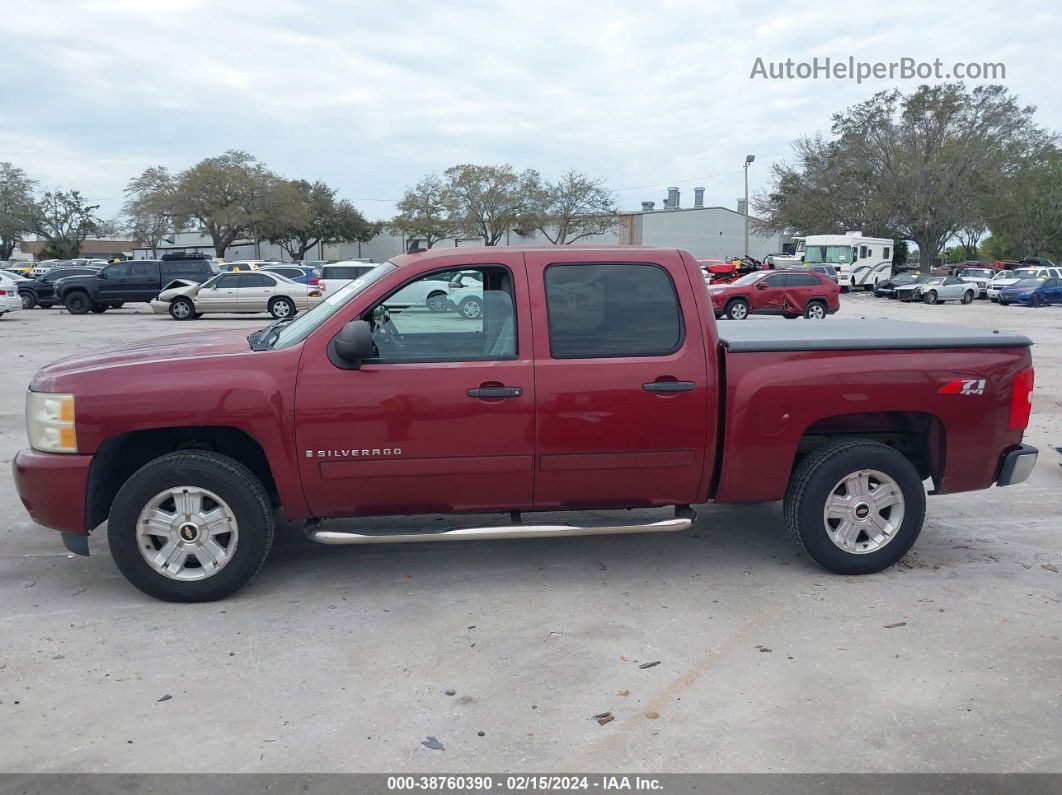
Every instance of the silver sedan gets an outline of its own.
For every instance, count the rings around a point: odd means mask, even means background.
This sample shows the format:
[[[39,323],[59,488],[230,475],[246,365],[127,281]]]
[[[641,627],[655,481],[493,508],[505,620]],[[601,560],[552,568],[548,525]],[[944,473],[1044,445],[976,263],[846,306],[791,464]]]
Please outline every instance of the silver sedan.
[[[965,304],[969,304],[976,298],[978,291],[978,285],[962,281],[959,277],[934,277],[930,276],[914,283],[902,286],[896,289],[896,295],[902,301],[915,301],[920,300],[929,304],[934,304],[952,300],[958,300]]]
[[[320,299],[320,292],[315,286],[296,283],[277,273],[257,272],[222,273],[200,284],[179,279],[167,286],[151,304],[153,311],[159,314],[168,314],[176,320],[190,320],[207,313],[268,313],[277,319],[292,317],[299,311],[310,308]]]

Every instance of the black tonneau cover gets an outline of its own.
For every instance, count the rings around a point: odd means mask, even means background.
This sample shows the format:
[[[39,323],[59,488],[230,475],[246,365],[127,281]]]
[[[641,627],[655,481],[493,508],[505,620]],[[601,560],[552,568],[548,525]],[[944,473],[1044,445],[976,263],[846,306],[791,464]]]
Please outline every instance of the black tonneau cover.
[[[762,319],[722,320],[717,323],[721,346],[729,352],[755,352],[841,350],[878,350],[986,347],[1027,347],[1033,344],[1027,336],[1001,331],[991,331],[961,326],[887,320],[839,319],[828,318],[824,320],[775,321]]]

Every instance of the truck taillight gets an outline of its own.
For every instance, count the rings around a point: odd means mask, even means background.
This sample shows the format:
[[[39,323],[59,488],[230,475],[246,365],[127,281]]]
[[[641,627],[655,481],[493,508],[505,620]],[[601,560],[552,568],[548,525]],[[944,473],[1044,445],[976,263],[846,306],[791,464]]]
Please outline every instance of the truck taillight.
[[[319,278],[315,276],[310,278],[309,283],[311,285],[318,285],[319,283]]]
[[[1034,369],[1030,367],[1025,369],[1018,373],[1013,382],[1008,430],[1024,430],[1029,422],[1031,411],[1031,400],[1034,383]]]

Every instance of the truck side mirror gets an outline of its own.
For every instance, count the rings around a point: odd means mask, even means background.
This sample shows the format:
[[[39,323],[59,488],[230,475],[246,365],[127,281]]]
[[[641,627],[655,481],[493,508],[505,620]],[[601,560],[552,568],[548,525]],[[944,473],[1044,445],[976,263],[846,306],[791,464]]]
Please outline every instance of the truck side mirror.
[[[101,279],[108,279],[109,277],[105,272],[101,270],[96,274],[96,278]]]
[[[334,353],[334,357],[330,356],[333,362],[346,369],[358,369],[363,361],[372,357],[373,349],[371,330],[369,323],[363,320],[355,320],[347,323],[330,344],[330,353]]]

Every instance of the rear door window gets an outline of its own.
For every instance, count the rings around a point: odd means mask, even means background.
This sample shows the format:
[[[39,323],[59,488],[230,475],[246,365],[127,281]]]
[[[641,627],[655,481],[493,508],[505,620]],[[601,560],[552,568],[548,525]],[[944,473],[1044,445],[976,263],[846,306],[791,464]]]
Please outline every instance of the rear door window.
[[[680,350],[683,340],[683,321],[677,293],[670,275],[659,265],[635,263],[550,264],[544,274],[551,353],[555,359],[665,356]]]
[[[788,274],[789,286],[796,287],[813,287],[821,284],[818,278],[808,273]]]

